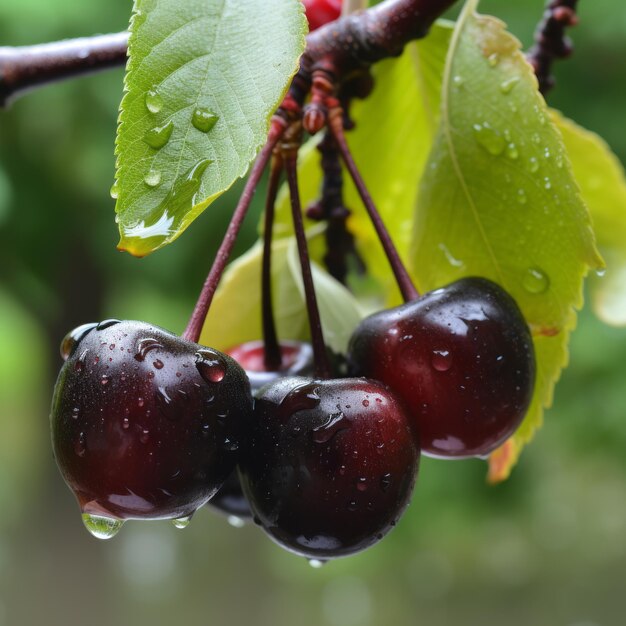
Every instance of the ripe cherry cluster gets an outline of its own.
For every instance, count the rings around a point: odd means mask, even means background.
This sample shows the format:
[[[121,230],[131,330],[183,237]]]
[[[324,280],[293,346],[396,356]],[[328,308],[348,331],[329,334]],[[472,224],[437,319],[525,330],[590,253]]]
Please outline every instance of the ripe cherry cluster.
[[[194,512],[205,504],[239,520],[251,518],[280,546],[317,562],[353,554],[375,544],[393,528],[411,500],[421,452],[443,458],[483,457],[501,445],[519,426],[531,401],[535,374],[533,345],[527,324],[515,301],[498,285],[484,278],[468,277],[421,296],[417,294],[366,189],[343,136],[344,115],[332,95],[315,103],[324,114],[329,136],[353,178],[378,233],[406,303],[364,318],[353,333],[344,359],[331,358],[324,342],[310,267],[298,191],[296,159],[302,133],[302,110],[274,119],[268,142],[255,164],[186,331],[181,337],[144,322],[111,320],[80,326],[65,337],[60,350],[65,362],[58,377],[51,410],[52,442],[60,472],[77,497],[86,527],[98,538],[112,537],[127,519],[171,519],[179,527],[186,526]],[[197,344],[200,330],[258,180],[270,159],[262,271],[263,340],[237,346],[225,353]],[[286,173],[313,342],[278,341],[272,313],[270,273],[273,214],[281,171]]]

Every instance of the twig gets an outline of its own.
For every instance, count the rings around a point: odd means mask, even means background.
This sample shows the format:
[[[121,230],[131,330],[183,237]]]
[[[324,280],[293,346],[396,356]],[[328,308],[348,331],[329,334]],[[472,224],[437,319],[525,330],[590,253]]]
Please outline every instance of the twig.
[[[38,45],[17,47],[0,47],[0,107],[5,107],[12,101],[30,89],[52,82],[84,75],[101,70],[124,65],[127,57],[128,32],[95,36]]]
[[[259,154],[253,166],[241,196],[232,217],[223,240],[217,253],[210,271],[207,277],[187,327],[182,336],[189,341],[198,342],[203,325],[214,295],[245,217],[262,174],[272,154],[273,149],[285,130],[285,124],[282,119],[275,116],[272,120],[268,140]]]
[[[575,26],[578,22],[576,11],[578,0],[550,0],[543,15],[542,20],[535,31],[535,45],[527,52],[527,59],[533,67],[539,83],[540,92],[545,95],[555,84],[555,79],[551,73],[553,62],[557,59],[563,59],[569,57],[573,51],[573,45],[571,41],[565,34],[568,27]]]

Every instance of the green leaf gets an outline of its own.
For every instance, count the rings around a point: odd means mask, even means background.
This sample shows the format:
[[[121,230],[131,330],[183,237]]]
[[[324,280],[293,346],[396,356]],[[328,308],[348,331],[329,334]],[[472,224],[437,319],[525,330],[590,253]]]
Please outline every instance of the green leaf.
[[[607,266],[606,273],[601,277],[593,277],[591,283],[591,291],[593,307],[599,318],[611,325],[626,325],[626,175],[623,167],[604,140],[594,133],[586,130],[556,112],[552,112],[553,120],[560,129],[572,166],[576,178],[591,215],[599,248],[606,261]]]
[[[262,338],[261,315],[261,282],[262,242],[257,242],[249,251],[231,264],[223,277],[213,302],[202,332],[200,342],[223,351],[247,341],[256,340]],[[274,241],[272,248],[272,293],[278,337],[284,339],[307,340],[310,336],[298,255],[294,238],[285,238]],[[351,333],[362,317],[362,313],[356,301],[347,289],[314,263],[312,269],[326,343],[336,352],[345,352]]]
[[[366,183],[401,254],[405,259],[409,246],[415,202],[419,182],[438,123],[441,79],[452,28],[449,22],[439,21],[432,29],[427,37],[408,45],[400,57],[377,63],[372,70],[376,85],[370,97],[363,101],[354,101],[350,112],[356,123],[356,128],[348,133],[348,141]],[[357,238],[358,251],[367,264],[369,270],[387,290],[395,290],[395,284],[386,259],[354,186],[344,170],[346,206],[354,212],[348,226]],[[320,158],[315,148],[320,138],[315,137],[304,146],[299,155],[299,179],[302,202],[305,207],[319,196],[321,181]],[[289,236],[292,232],[288,190],[283,185],[277,203],[277,224],[275,232],[278,236]]]
[[[520,43],[506,31],[499,19],[475,14],[476,0],[469,0],[461,14],[451,42],[443,80],[441,123],[420,188],[411,255],[419,288],[424,292],[469,275],[485,276],[504,286],[515,298],[533,331],[538,370],[534,398],[525,420],[508,447],[510,454],[490,477],[495,480],[505,478],[521,449],[541,423],[544,408],[550,405],[556,380],[566,363],[568,338],[576,323],[575,308],[582,306],[582,283],[588,268],[602,265],[595,247],[589,219],[558,131],[552,123],[543,98],[538,94],[535,76],[520,51]]]
[[[265,2],[242,2],[238,0],[135,0],[129,45],[129,57],[116,144],[117,162],[116,209],[121,235],[120,248],[141,257],[173,241],[211,202],[245,174],[258,149],[265,141],[271,115],[283,98],[304,47],[305,20],[301,3],[297,0],[269,0]]]

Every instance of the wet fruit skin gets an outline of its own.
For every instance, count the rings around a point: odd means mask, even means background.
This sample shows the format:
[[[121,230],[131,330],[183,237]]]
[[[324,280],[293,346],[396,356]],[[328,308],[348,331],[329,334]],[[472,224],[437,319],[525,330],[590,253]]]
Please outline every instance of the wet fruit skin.
[[[511,296],[495,283],[482,278],[464,278],[401,306],[376,313],[363,320],[353,333],[348,350],[348,365],[350,373],[380,380],[402,397],[418,425],[422,450],[433,456],[458,458],[487,455],[502,443],[517,429],[524,417],[532,397],[535,377],[535,359],[531,335],[522,314]]]
[[[112,321],[102,323],[76,338],[64,341],[62,349],[67,359],[61,370],[56,384],[51,413],[52,438],[55,457],[64,478],[77,497],[83,513],[126,519],[180,518],[190,515],[214,494],[236,465],[242,434],[242,424],[252,411],[252,398],[245,373],[233,359],[216,351],[194,344],[155,326],[135,321]]]
[[[419,448],[415,431],[410,426],[405,407],[395,396],[378,382],[362,379],[315,380],[304,377],[291,377],[279,380],[263,389],[257,397],[246,446],[240,464],[242,485],[257,521],[273,540],[286,549],[312,559],[327,559],[346,556],[365,549],[380,540],[394,525],[407,506],[412,492],[419,462]]]
[[[280,343],[282,358],[282,368],[277,371],[266,371],[264,361],[264,341],[251,341],[234,347],[226,352],[231,356],[243,367],[250,382],[253,396],[265,385],[281,377],[289,375],[311,375],[314,367],[312,346],[308,343],[295,341],[284,341]],[[248,502],[243,493],[237,470],[231,473],[222,486],[206,505],[223,513],[245,519],[252,519],[252,514]]]

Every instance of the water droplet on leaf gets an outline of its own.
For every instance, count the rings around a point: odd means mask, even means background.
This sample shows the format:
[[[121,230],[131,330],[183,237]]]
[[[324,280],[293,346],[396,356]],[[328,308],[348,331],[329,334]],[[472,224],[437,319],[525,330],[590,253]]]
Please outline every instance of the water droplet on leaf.
[[[523,279],[523,286],[526,291],[532,294],[542,294],[548,289],[550,281],[547,275],[540,268],[529,268],[526,272]]]
[[[161,111],[163,104],[163,100],[156,90],[153,89],[146,92],[145,99],[145,104],[148,111],[153,114],[157,114]]]
[[[473,128],[475,137],[478,143],[493,156],[498,156],[504,151],[506,144],[504,139],[496,130],[492,128],[488,122],[485,122],[481,124],[474,124]]]
[[[156,187],[160,184],[161,180],[161,172],[157,170],[151,169],[144,178],[144,182],[147,186],[152,188]]]
[[[172,134],[174,127],[172,120],[171,120],[164,125],[159,127],[155,127],[147,131],[144,135],[143,140],[146,144],[155,149],[159,149],[167,144]]]
[[[201,132],[208,133],[215,125],[220,118],[207,108],[196,108],[192,115],[192,125]]]

